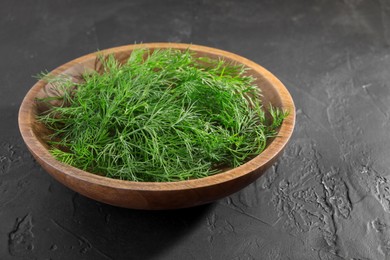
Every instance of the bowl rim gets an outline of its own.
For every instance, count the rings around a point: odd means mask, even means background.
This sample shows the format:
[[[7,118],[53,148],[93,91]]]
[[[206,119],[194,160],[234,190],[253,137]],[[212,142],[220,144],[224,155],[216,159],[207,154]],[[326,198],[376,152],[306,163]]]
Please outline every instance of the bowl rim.
[[[41,161],[51,168],[63,174],[67,177],[78,179],[78,180],[112,188],[127,190],[152,191],[170,191],[185,190],[217,185],[225,182],[232,181],[258,169],[265,166],[268,162],[277,156],[285,147],[292,135],[295,124],[295,108],[293,100],[290,94],[281,81],[270,72],[260,65],[246,58],[230,52],[206,46],[184,43],[171,43],[155,42],[151,43],[133,44],[110,48],[84,55],[78,58],[72,60],[52,70],[52,73],[60,73],[78,64],[90,59],[95,59],[97,54],[106,54],[131,51],[138,48],[148,48],[152,49],[161,48],[189,49],[194,51],[207,53],[225,57],[243,64],[262,75],[273,87],[280,97],[282,108],[289,110],[289,115],[284,119],[277,136],[264,151],[249,161],[238,167],[213,175],[197,179],[179,181],[175,182],[139,182],[115,179],[94,174],[63,163],[55,159],[44,146],[40,142],[32,129],[32,125],[34,120],[32,113],[36,95],[40,89],[46,85],[45,81],[40,80],[28,91],[21,104],[18,116],[19,130],[28,148],[35,158]]]

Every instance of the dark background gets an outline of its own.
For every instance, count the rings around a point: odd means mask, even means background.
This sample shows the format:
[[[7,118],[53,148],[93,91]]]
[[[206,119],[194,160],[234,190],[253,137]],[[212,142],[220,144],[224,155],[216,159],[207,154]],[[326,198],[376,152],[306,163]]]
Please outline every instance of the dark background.
[[[390,82],[390,1],[382,0],[306,1],[302,0],[286,1],[81,1],[26,1],[0,0],[0,259],[254,259],[390,259]],[[149,212],[118,208],[93,201],[75,193],[55,181],[32,159],[20,136],[17,123],[18,109],[23,97],[36,80],[31,76],[45,70],[50,70],[72,59],[100,49],[134,43],[159,41],[192,43],[219,48],[244,56],[264,66],[284,82],[294,98],[297,110],[297,120],[294,135],[282,158],[259,180],[236,194],[209,205],[183,210]]]

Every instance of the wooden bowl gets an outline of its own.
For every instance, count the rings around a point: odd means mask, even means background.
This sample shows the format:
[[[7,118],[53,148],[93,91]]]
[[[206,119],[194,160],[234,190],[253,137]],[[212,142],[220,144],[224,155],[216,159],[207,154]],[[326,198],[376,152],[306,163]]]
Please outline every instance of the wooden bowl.
[[[74,191],[95,200],[112,205],[129,208],[154,210],[184,208],[209,203],[222,198],[240,190],[260,177],[268,167],[272,165],[280,154],[292,135],[295,122],[295,109],[293,101],[289,93],[282,83],[266,69],[247,59],[231,53],[217,49],[196,45],[169,43],[151,43],[123,46],[100,51],[106,54],[113,53],[119,61],[126,59],[134,48],[147,48],[154,49],[173,48],[183,50],[188,48],[203,56],[220,57],[227,60],[243,64],[251,69],[250,73],[257,79],[257,83],[262,91],[264,104],[270,104],[289,111],[289,115],[284,121],[280,128],[278,136],[269,142],[266,149],[258,156],[239,167],[211,176],[199,179],[175,182],[137,182],[112,179],[87,172],[65,164],[55,159],[48,151],[48,146],[45,141],[48,131],[44,126],[36,121],[36,115],[42,110],[34,99],[47,95],[45,89],[48,85],[43,81],[38,81],[29,91],[22,102],[19,113],[19,126],[21,134],[28,148],[40,165],[57,180]],[[73,60],[55,69],[52,73],[63,73],[76,76],[88,69],[95,69],[98,65],[96,57],[97,53],[92,53]]]

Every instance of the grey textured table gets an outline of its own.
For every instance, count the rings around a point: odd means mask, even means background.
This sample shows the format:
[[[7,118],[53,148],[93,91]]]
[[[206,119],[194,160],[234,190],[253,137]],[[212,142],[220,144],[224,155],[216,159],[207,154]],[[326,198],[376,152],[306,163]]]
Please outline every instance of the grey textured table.
[[[0,123],[0,259],[323,259],[390,259],[390,0],[303,1],[101,1],[23,1],[1,0],[0,5]],[[36,164],[25,147],[18,131],[17,118],[18,109],[23,97],[36,80],[32,76],[44,70],[50,70],[69,60],[100,49],[138,42],[154,42],[158,41],[183,42],[205,45],[230,51],[246,57],[266,67],[284,82],[294,98],[297,109],[297,122],[293,138],[279,162],[256,182],[234,195],[209,205],[183,210],[153,212],[124,209],[102,204],[78,195],[55,181]]]

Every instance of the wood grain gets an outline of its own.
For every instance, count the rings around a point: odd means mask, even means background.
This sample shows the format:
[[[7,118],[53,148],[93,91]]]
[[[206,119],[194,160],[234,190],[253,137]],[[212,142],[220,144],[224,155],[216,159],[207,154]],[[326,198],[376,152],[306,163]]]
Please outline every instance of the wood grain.
[[[197,45],[170,43],[150,43],[145,44],[129,45],[108,49],[98,52],[105,54],[115,54],[116,58],[120,60],[126,59],[134,48],[148,48],[153,49],[172,48],[184,50],[188,48],[203,56],[218,57],[245,65],[251,69],[250,73],[257,79],[257,83],[263,94],[263,102],[285,109],[290,112],[280,128],[278,137],[271,140],[266,149],[259,155],[241,166],[216,175],[194,180],[175,182],[154,183],[150,182],[135,182],[112,179],[92,174],[59,162],[50,154],[45,140],[49,132],[43,125],[38,123],[35,118],[44,108],[38,107],[35,98],[50,95],[50,86],[40,80],[32,87],[23,100],[19,112],[19,128],[22,136],[28,148],[40,165],[57,180],[73,190],[92,199],[112,205],[129,208],[154,210],[161,209],[170,209],[190,207],[207,203],[220,199],[240,190],[260,177],[275,161],[281,153],[292,135],[295,122],[295,107],[290,94],[283,84],[273,75],[261,66],[243,57],[221,50]],[[100,65],[96,62],[96,53],[92,53],[73,60],[55,69],[53,73],[63,73],[75,76],[79,75],[86,70],[95,69]]]

